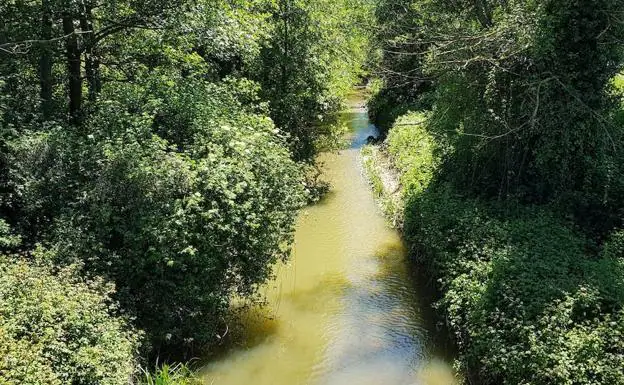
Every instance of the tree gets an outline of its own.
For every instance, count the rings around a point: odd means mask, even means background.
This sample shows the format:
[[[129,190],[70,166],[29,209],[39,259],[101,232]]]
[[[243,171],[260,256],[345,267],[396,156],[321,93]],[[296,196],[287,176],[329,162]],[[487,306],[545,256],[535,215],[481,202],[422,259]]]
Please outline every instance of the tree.
[[[124,311],[134,316],[133,325],[148,336],[144,351],[147,356],[178,357],[214,343],[222,332],[224,315],[234,294],[255,300],[258,286],[270,279],[274,262],[287,258],[297,212],[306,198],[303,166],[292,159],[312,161],[320,135],[329,132],[341,99],[360,73],[368,38],[358,25],[370,16],[370,6],[353,0],[304,2],[253,0],[143,1],[43,0],[39,2],[5,2],[0,5],[0,56],[12,59],[0,61],[0,146],[1,216],[20,233],[25,251],[42,244],[59,251],[52,258],[55,267],[80,266],[78,273],[86,279],[102,278],[115,284],[118,290],[112,295]],[[357,65],[343,61],[343,57],[351,57]]]
[[[382,0],[376,5],[375,14],[379,28],[375,32],[375,46],[379,52],[379,56],[374,64],[375,72],[382,84],[381,90],[375,94],[369,102],[369,113],[373,121],[382,131],[385,135],[396,119],[409,111],[431,108],[431,94],[433,87],[433,77],[424,73],[425,53],[430,44],[424,32],[425,28],[422,24],[428,20],[423,15],[421,10],[416,9],[413,1]]]
[[[246,111],[227,85],[215,86],[197,80],[164,85],[156,79],[143,90],[120,88],[119,92],[133,91],[131,98],[107,103],[86,121],[81,132],[73,133],[60,128],[47,133],[23,137],[13,159],[16,188],[20,193],[21,227],[53,243],[60,250],[55,262],[61,265],[79,263],[87,276],[103,276],[115,283],[118,289],[115,297],[123,307],[137,316],[136,325],[147,332],[155,350],[164,356],[213,343],[223,327],[222,318],[233,294],[253,296],[257,287],[271,277],[273,264],[287,255],[297,211],[304,199],[299,169],[274,133],[275,128],[269,119]],[[125,106],[142,109],[134,114],[122,112]],[[153,129],[171,137],[169,143],[156,135]],[[163,130],[178,127],[171,134]],[[243,85],[234,83],[239,93]],[[146,119],[146,112],[156,110]]]
[[[624,32],[622,25],[614,18],[620,6],[618,1],[605,0],[591,6],[583,2],[535,1],[447,1],[433,2],[424,0],[412,2],[406,10],[415,26],[398,28],[405,47],[416,47],[414,53],[406,49],[399,51],[399,58],[415,57],[413,70],[399,69],[399,76],[420,72],[434,81],[435,89],[428,129],[452,148],[446,159],[448,178],[459,186],[470,186],[473,193],[502,199],[516,198],[535,203],[558,202],[578,208],[578,217],[588,217],[590,211],[605,213],[616,210],[621,192],[619,161],[621,156],[622,128],[614,124],[610,116],[616,108],[609,82],[620,69],[622,51],[618,43]],[[399,68],[401,61],[388,53],[385,58]],[[414,87],[420,80],[418,76],[406,82]]]
[[[252,69],[251,78],[258,80],[263,88],[263,97],[270,102],[271,116],[278,126],[290,135],[291,147],[296,160],[312,161],[317,150],[316,143],[319,137],[331,130],[335,120],[335,113],[340,109],[342,101],[363,72],[362,66],[366,59],[370,32],[366,24],[372,14],[372,6],[369,2],[337,1],[321,1],[279,0],[271,10],[274,32],[261,54],[259,66]]]

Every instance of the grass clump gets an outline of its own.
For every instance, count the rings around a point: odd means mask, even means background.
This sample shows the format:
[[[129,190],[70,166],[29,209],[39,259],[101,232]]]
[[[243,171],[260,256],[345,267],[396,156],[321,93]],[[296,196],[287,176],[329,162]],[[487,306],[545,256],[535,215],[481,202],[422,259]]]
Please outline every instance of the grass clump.
[[[399,172],[401,185],[406,193],[419,193],[425,190],[431,181],[438,163],[436,151],[436,144],[432,137],[425,129],[426,115],[421,113],[409,113],[398,119],[393,129],[389,134],[387,139],[388,147],[388,152],[391,157],[394,166]]]
[[[199,385],[203,384],[196,371],[190,368],[189,364],[178,363],[173,365],[165,364],[161,366],[157,365],[154,371],[142,370],[142,376],[139,381],[140,385]]]

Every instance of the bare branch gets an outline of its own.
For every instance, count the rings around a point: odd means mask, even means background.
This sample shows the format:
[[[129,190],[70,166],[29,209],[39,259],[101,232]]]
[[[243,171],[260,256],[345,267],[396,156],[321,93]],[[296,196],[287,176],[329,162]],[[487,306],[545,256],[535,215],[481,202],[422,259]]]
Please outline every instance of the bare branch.
[[[0,51],[10,54],[26,54],[30,48],[34,45],[46,45],[65,40],[73,36],[91,33],[93,31],[75,31],[75,32],[58,37],[50,39],[39,40],[37,39],[25,40],[16,42],[12,42],[0,44]]]

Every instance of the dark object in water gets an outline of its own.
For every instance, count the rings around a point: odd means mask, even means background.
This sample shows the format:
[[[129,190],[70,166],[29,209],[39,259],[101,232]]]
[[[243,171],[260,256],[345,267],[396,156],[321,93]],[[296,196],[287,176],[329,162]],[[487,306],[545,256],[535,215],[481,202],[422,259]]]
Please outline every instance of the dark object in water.
[[[370,145],[373,144],[378,144],[380,141],[380,139],[373,136],[368,136],[366,140],[366,143]]]

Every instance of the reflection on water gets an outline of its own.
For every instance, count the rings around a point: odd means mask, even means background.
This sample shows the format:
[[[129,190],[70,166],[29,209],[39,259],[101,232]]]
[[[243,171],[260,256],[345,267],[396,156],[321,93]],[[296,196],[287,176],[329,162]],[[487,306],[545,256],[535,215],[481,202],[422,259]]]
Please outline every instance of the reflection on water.
[[[321,155],[327,181],[332,182],[333,192],[319,204],[304,210],[298,222],[293,257],[289,263],[276,267],[277,279],[263,289],[269,303],[264,309],[253,308],[241,310],[242,329],[234,331],[234,345],[219,359],[204,369],[207,384],[234,385],[252,384],[257,385],[367,385],[448,385],[456,383],[453,374],[446,362],[436,358],[429,334],[425,328],[418,295],[408,273],[403,245],[397,232],[388,228],[374,201],[362,172],[358,148],[365,143],[367,136],[377,136],[376,128],[369,123],[365,109],[355,108],[347,115],[354,134],[353,147],[338,154]]]

